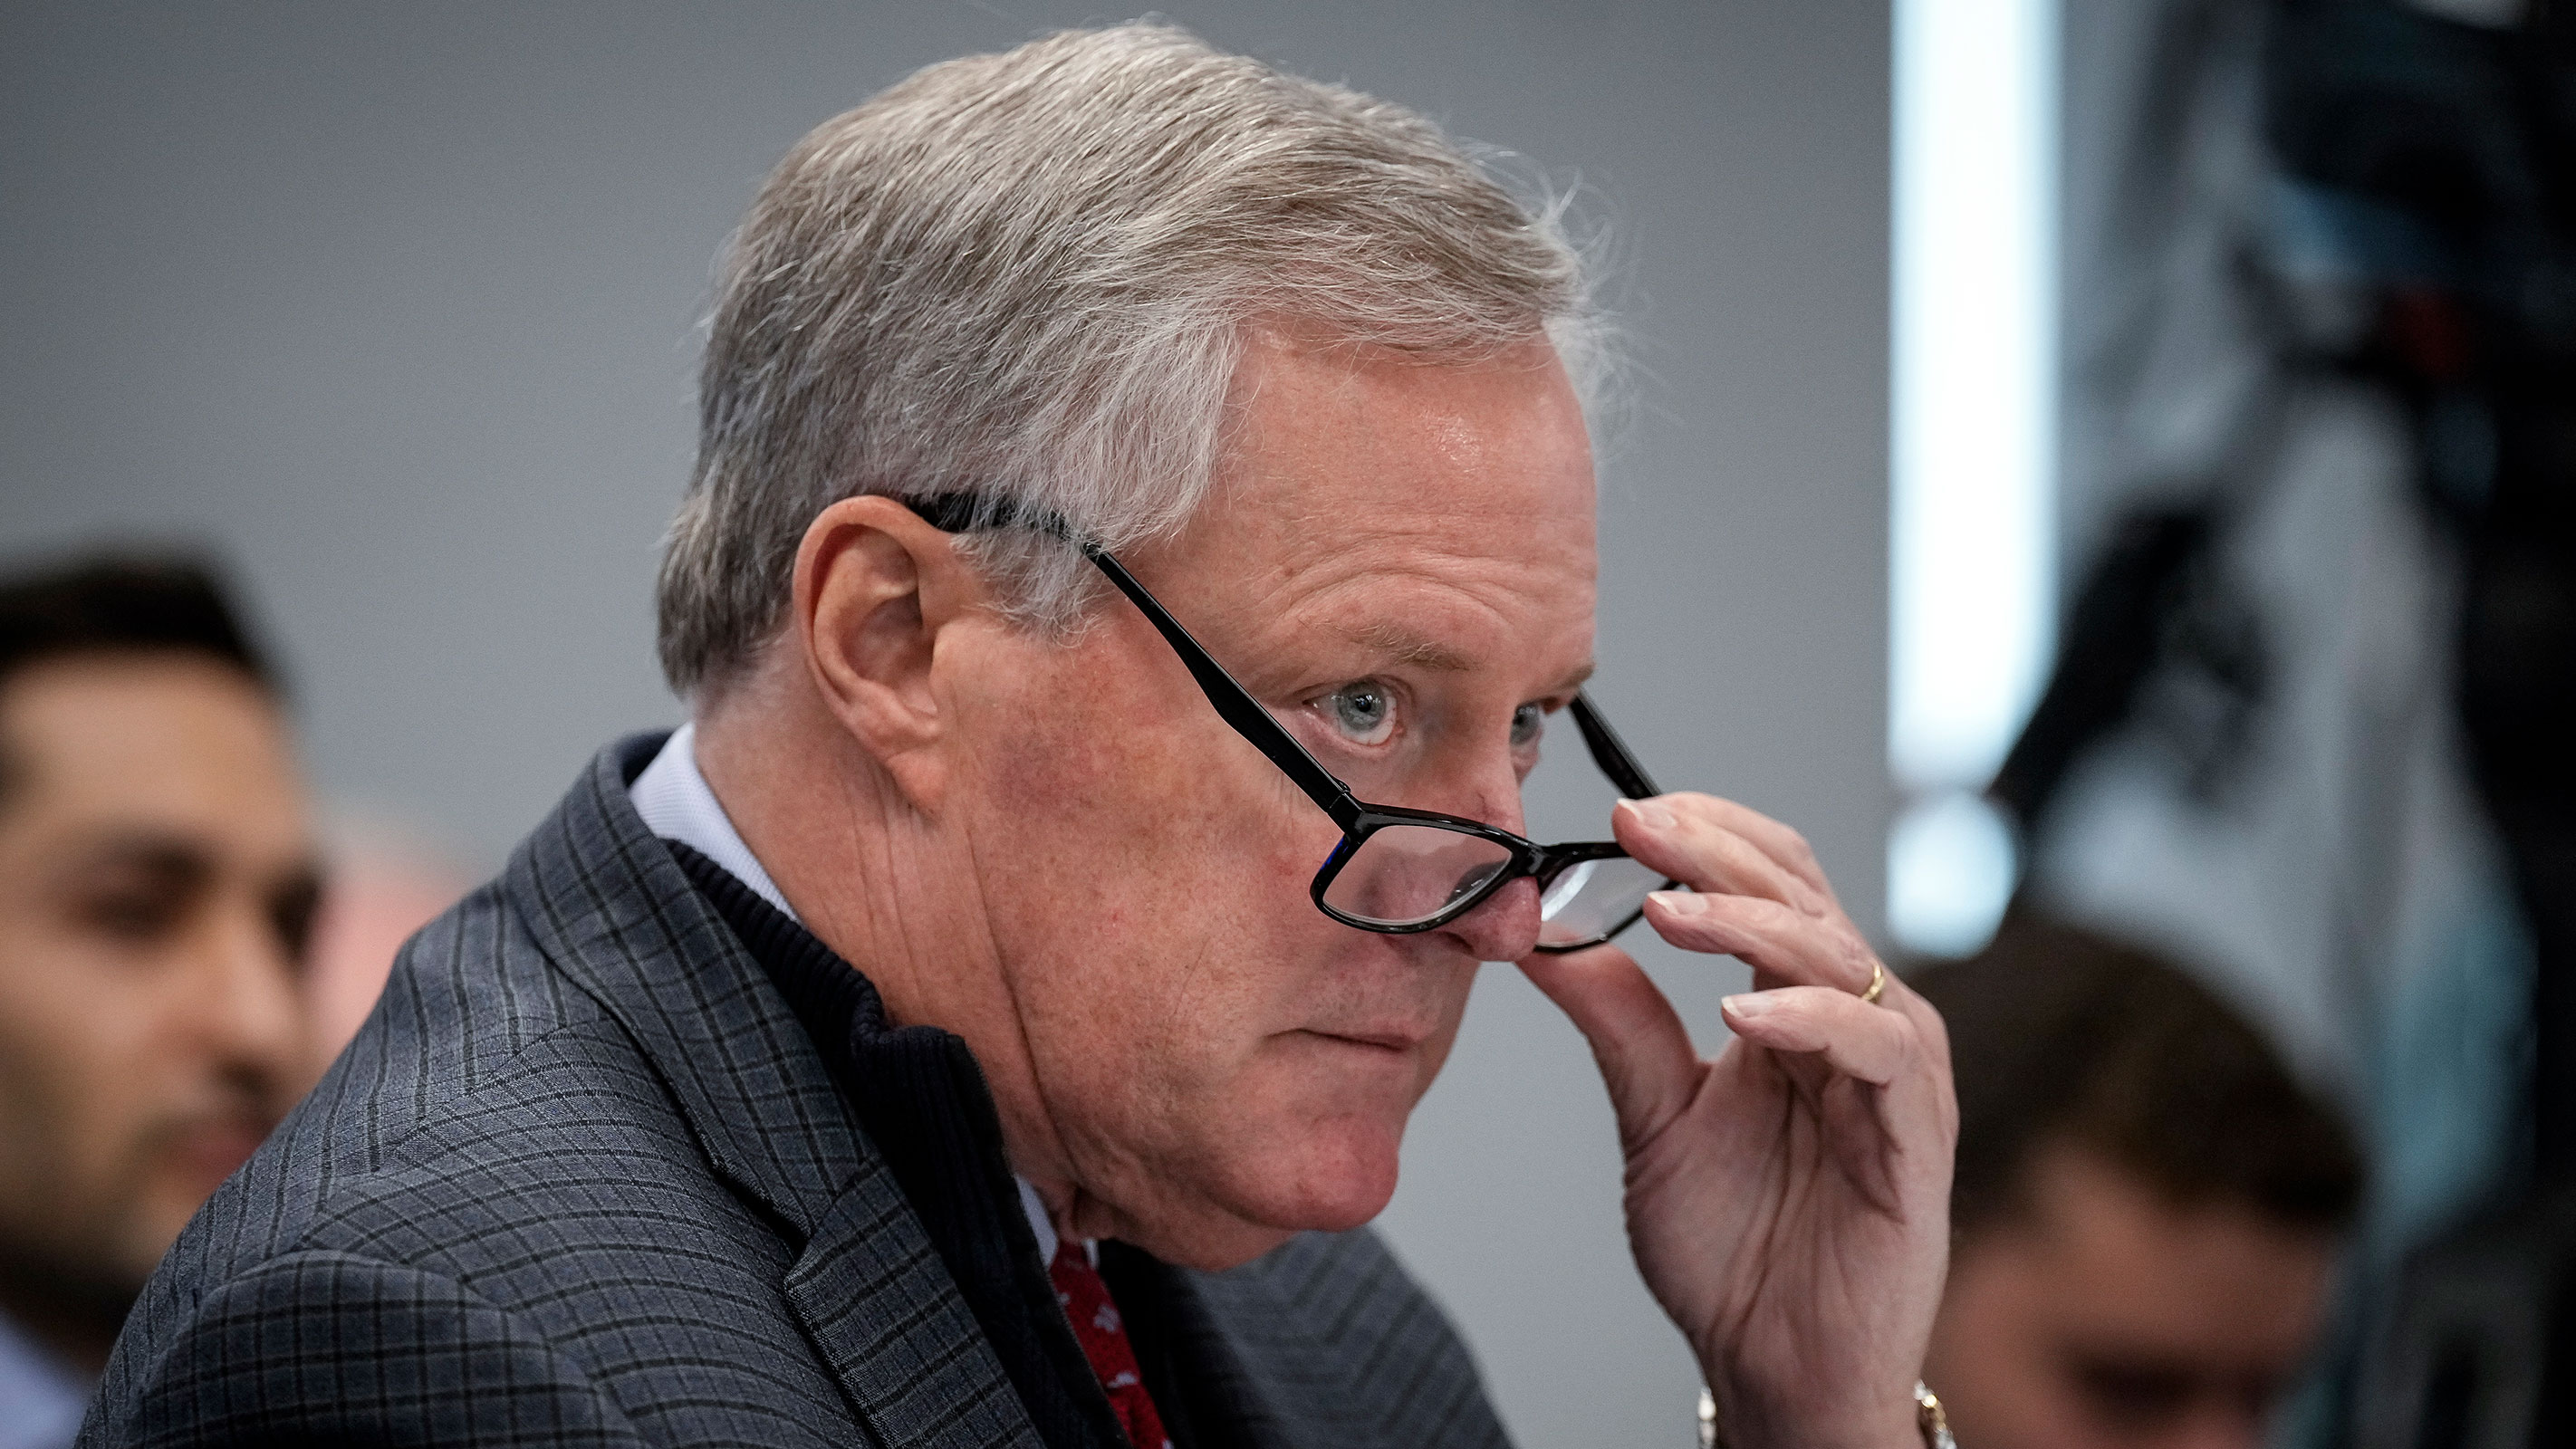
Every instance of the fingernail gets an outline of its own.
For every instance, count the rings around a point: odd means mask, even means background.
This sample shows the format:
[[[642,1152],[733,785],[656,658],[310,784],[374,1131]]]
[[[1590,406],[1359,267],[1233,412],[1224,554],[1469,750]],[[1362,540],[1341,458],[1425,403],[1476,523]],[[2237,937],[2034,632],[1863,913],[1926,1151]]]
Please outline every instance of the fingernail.
[[[1621,801],[1620,805],[1631,812],[1638,821],[1649,828],[1659,830],[1668,829],[1675,825],[1676,819],[1669,809],[1655,802],[1629,799]]]
[[[1697,893],[1679,890],[1664,890],[1650,893],[1649,899],[1675,915],[1694,916],[1705,912],[1708,907],[1707,898]]]
[[[1770,1011],[1777,1003],[1769,997],[1759,994],[1741,994],[1723,998],[1721,1004],[1725,1013],[1742,1018],[1757,1017]]]

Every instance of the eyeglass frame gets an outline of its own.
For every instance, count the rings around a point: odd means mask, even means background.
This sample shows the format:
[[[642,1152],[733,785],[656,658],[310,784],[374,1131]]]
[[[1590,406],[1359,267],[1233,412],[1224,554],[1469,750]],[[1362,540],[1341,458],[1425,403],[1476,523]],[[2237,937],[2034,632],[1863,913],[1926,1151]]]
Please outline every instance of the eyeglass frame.
[[[1455,921],[1517,879],[1533,879],[1542,895],[1567,868],[1591,860],[1630,858],[1626,850],[1611,840],[1543,845],[1497,826],[1456,815],[1362,801],[1237,681],[1111,552],[1054,514],[1010,505],[973,492],[951,492],[920,499],[897,499],[942,533],[1021,527],[1070,542],[1124,594],[1166,640],[1222,719],[1295,783],[1344,833],[1310,884],[1310,897],[1319,910],[1339,923],[1378,934],[1401,935],[1432,931]],[[1480,838],[1507,848],[1510,858],[1487,880],[1419,922],[1390,923],[1352,916],[1328,903],[1325,892],[1371,836],[1392,826],[1429,827]],[[1625,798],[1636,799],[1662,794],[1588,696],[1578,688],[1568,708],[1595,764]],[[1541,954],[1569,954],[1605,944],[1633,926],[1643,915],[1643,904],[1615,926],[1578,942],[1538,944]]]

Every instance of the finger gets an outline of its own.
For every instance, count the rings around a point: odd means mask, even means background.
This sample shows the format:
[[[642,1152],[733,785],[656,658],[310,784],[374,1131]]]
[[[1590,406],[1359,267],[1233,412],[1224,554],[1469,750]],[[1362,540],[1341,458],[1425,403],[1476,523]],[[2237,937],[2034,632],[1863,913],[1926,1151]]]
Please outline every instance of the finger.
[[[1525,975],[1574,1022],[1588,1042],[1604,1080],[1625,1142],[1633,1143],[1652,1136],[1688,1103],[1700,1061],[1677,1011],[1630,955],[1611,946],[1569,955],[1534,955],[1518,963]]]
[[[1913,1018],[1826,989],[1801,987],[1739,995],[1722,1003],[1730,1026],[1745,1043],[1769,1049],[1786,1069],[1803,1062],[1836,1074],[1808,1084],[1826,1119],[1829,1148],[1853,1181],[1885,1209],[1938,1212],[1946,1193],[1957,1136],[1957,1111],[1946,1068],[1934,1064]]]
[[[1827,897],[1835,901],[1835,893],[1809,841],[1798,830],[1733,800],[1700,794],[1686,796],[1686,808],[1705,813],[1714,822],[1752,841],[1777,863]]]
[[[1918,1064],[1914,1027],[1906,1017],[1863,1002],[1847,993],[1825,987],[1787,987],[1726,997],[1721,1004],[1729,1026],[1739,1037],[1777,1052],[1816,1056],[1837,1072],[1880,1087],[1896,1083]]]
[[[1811,915],[1824,915],[1833,908],[1829,898],[1776,862],[1753,841],[1694,812],[1678,811],[1664,800],[1622,801],[1614,813],[1613,832],[1621,846],[1640,862],[1699,891],[1741,894],[1776,901]]]
[[[1787,984],[1829,987],[1852,995],[1866,990],[1879,963],[1865,941],[1839,914],[1822,920],[1773,901],[1746,896],[1666,891],[1648,896],[1645,918],[1661,937],[1682,949],[1732,955]]]
[[[1946,1076],[1951,1068],[1948,1034],[1945,1022],[1936,1008],[1891,971],[1879,1004],[1907,1016],[1915,1025],[1919,1049],[1941,1074]]]
[[[1663,798],[1676,815],[1695,816],[1750,840],[1771,860],[1830,898],[1834,892],[1810,844],[1799,831],[1736,801],[1697,792],[1680,792]]]

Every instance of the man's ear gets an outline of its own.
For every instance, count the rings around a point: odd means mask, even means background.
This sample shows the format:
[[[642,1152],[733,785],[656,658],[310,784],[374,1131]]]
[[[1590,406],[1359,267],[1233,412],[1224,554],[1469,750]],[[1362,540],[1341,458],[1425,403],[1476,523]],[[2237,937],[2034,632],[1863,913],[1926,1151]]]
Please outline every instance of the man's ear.
[[[917,753],[940,738],[944,723],[931,680],[936,635],[981,597],[980,582],[954,549],[952,540],[895,499],[863,495],[834,503],[815,518],[801,541],[793,572],[793,637],[825,706],[862,750],[887,769],[916,804],[935,782],[921,778]]]

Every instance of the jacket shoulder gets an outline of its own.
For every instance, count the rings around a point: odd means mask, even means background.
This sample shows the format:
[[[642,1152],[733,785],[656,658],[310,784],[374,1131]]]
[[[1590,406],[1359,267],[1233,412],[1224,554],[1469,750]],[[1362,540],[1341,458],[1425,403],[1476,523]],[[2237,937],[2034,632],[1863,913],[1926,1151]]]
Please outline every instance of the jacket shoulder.
[[[324,1442],[517,1443],[504,1416],[489,1439],[445,1431],[453,1411],[399,1393],[351,1402],[372,1427],[344,1434],[295,1395],[342,1396],[341,1381],[397,1383],[497,1365],[550,1394],[599,1396],[654,1443],[810,1443],[851,1414],[790,1315],[779,1286],[796,1253],[780,1225],[714,1168],[652,1059],[614,1014],[551,968],[498,891],[472,896],[408,944],[377,1010],[322,1084],[183,1232],[126,1324],[93,1411],[96,1444],[290,1442],[297,1433]],[[267,1428],[236,1439],[178,1437],[164,1406]]]
[[[379,1002],[348,1048],[250,1159],[201,1209],[162,1262],[128,1326],[167,1314],[174,1299],[191,1300],[201,1285],[224,1282],[262,1260],[301,1246],[317,1220],[392,1164],[415,1135],[452,1117],[488,1090],[507,1097],[512,1076],[529,1073],[528,1048],[587,1033],[597,1039],[616,1030],[606,1014],[552,972],[493,885],[464,898],[411,939],[398,956]],[[610,1081],[621,1053],[612,1046],[597,1053]]]
[[[1247,1418],[1271,1421],[1284,1442],[1306,1445],[1424,1446],[1428,1449],[1508,1449],[1508,1439],[1489,1401],[1471,1353],[1447,1318],[1371,1229],[1341,1233],[1305,1233],[1247,1266],[1223,1274],[1193,1275],[1209,1324],[1243,1370]]]
[[[514,1317],[454,1281],[413,1268],[327,1251],[300,1251],[273,1257],[204,1296],[186,1325],[148,1365],[115,1364],[78,1443],[81,1449],[299,1444],[500,1446],[505,1445],[635,1446],[643,1442],[619,1407],[576,1363]],[[327,1359],[311,1354],[317,1343],[333,1345]]]

